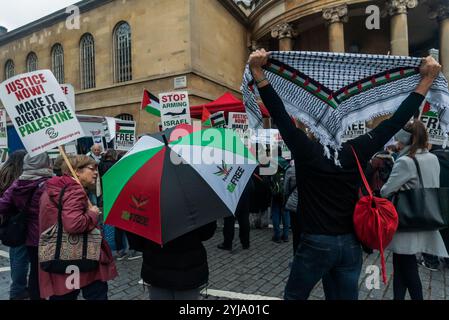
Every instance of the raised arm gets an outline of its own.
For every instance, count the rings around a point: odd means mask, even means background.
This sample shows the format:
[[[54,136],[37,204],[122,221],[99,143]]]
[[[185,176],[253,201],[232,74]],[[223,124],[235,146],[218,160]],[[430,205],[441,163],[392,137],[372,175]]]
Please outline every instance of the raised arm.
[[[298,158],[300,158],[309,154],[308,149],[312,147],[313,142],[309,140],[305,133],[296,127],[289,116],[281,99],[272,87],[266,78],[262,68],[267,62],[270,53],[263,49],[253,52],[250,56],[248,62],[254,79],[256,83],[263,102],[269,111],[274,122],[278,128],[283,139],[292,153]]]
[[[395,112],[392,117],[380,123],[375,129],[368,133],[350,141],[349,143],[354,146],[363,161],[368,160],[388,142],[413,116],[418,110],[434,81],[438,76],[442,66],[430,56],[424,59],[420,68],[421,80],[414,92],[409,95],[402,103],[400,107]]]

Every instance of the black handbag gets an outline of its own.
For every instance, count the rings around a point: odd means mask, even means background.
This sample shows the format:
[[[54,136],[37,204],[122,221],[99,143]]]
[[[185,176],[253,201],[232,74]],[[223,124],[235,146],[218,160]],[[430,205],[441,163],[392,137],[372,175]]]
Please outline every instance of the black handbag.
[[[419,188],[399,192],[394,196],[393,201],[397,211],[399,219],[398,231],[429,231],[442,229],[447,227],[448,223],[449,195],[449,188],[424,188],[422,176],[419,164],[416,158],[412,158],[416,166],[419,179]]]
[[[24,245],[26,241],[27,231],[27,210],[30,206],[30,202],[35,192],[34,189],[30,194],[24,207],[17,214],[7,217],[0,227],[0,239],[3,245],[10,247],[15,247],[19,246]]]

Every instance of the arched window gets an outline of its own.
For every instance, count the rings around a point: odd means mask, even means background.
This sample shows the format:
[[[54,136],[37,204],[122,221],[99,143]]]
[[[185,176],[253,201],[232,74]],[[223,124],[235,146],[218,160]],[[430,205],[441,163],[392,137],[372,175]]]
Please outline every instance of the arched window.
[[[7,60],[7,62],[5,64],[5,79],[7,79],[13,77],[15,74],[15,65],[13,61],[11,60]]]
[[[129,114],[121,114],[115,117],[116,118],[120,119],[122,120],[131,121],[135,120],[133,119],[133,115]]]
[[[94,39],[91,34],[86,34],[82,36],[80,44],[80,56],[81,62],[80,60],[81,68],[80,67],[81,74],[81,88],[86,89],[95,88],[95,48]]]
[[[34,52],[30,52],[27,57],[26,61],[27,71],[28,72],[36,71],[38,67],[38,61],[37,56]]]
[[[64,53],[63,48],[61,44],[55,44],[52,48],[51,54],[52,58],[52,70],[57,80],[60,84],[64,84]]]
[[[114,74],[115,82],[121,82],[128,81],[132,80],[132,67],[131,44],[131,29],[128,23],[124,22],[120,22],[116,27],[114,31],[113,37],[114,59]]]

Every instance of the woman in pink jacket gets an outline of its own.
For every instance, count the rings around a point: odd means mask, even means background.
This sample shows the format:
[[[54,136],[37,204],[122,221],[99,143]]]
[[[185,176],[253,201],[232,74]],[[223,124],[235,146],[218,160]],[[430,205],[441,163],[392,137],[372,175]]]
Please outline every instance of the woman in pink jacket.
[[[90,205],[87,198],[86,189],[95,187],[97,175],[97,165],[94,160],[86,156],[76,156],[68,158],[81,184],[80,185],[70,176],[70,172],[65,162],[62,167],[63,177],[54,177],[46,182],[46,187],[41,199],[39,228],[41,234],[57,222],[59,196],[61,191],[65,186],[65,192],[62,198],[62,222],[64,229],[69,233],[78,234],[90,231],[97,227],[100,213],[98,207]],[[46,272],[41,269],[39,271],[40,292],[42,298],[50,298],[50,300],[76,300],[81,290],[85,300],[107,300],[107,281],[115,278],[117,273],[111,251],[105,240],[102,240],[99,268],[93,271],[80,273],[79,290],[73,288],[71,279],[73,275],[58,274]]]

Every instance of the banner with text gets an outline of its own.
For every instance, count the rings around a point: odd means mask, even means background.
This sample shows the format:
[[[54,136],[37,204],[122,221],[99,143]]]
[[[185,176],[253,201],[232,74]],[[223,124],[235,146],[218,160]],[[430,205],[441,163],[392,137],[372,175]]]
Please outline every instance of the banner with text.
[[[132,148],[136,141],[136,132],[135,123],[131,121],[122,121],[117,119],[116,122],[115,137],[115,141],[114,146],[116,150],[128,151]]]
[[[163,93],[159,94],[159,100],[161,112],[161,118],[163,130],[176,126],[180,124],[191,124],[191,120],[189,103],[188,92],[186,91],[175,92]]]
[[[345,142],[352,139],[357,138],[357,137],[367,133],[368,129],[365,121],[359,121],[361,122],[356,122],[352,124],[347,128],[342,137],[342,141]]]
[[[233,129],[237,129],[245,131],[248,130],[249,126],[248,117],[246,113],[234,112],[229,112],[228,117],[228,128]]]
[[[443,145],[444,143],[445,138],[445,134],[441,128],[439,119],[438,114],[432,111],[428,111],[428,112],[422,114],[420,118],[421,121],[425,126],[427,130],[429,139],[429,143],[436,145]]]
[[[18,75],[7,80],[0,84],[0,98],[18,134],[30,156],[34,156],[56,147],[77,139],[84,136],[81,126],[70,106],[68,101],[56,79],[50,70],[41,70],[37,71]]]

